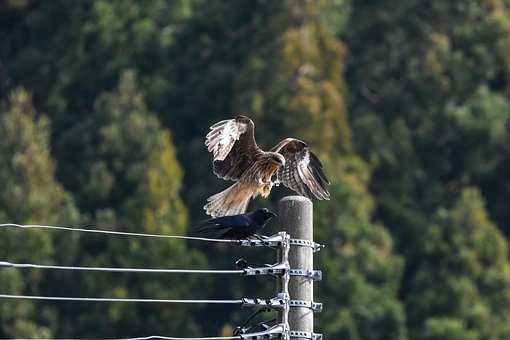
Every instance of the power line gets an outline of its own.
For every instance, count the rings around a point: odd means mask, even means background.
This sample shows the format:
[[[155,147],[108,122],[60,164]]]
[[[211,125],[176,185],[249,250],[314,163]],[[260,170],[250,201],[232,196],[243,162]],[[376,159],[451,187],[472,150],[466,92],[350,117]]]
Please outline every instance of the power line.
[[[238,339],[242,339],[242,336],[219,337],[191,337],[193,338],[185,337],[173,337],[159,336],[154,336],[141,337],[129,338],[105,339],[108,340],[151,340],[155,339],[168,340],[192,340],[190,339],[197,340],[221,340]],[[76,339],[78,338],[70,339],[43,339],[37,338],[37,340],[93,340],[91,339]],[[32,340],[30,339],[9,339],[12,340]]]
[[[0,227],[14,227],[28,229],[45,229],[62,230],[78,232],[95,233],[104,234],[119,235],[128,236],[145,237],[156,238],[177,239],[196,240],[209,242],[228,243],[240,243],[240,240],[219,239],[187,236],[167,235],[158,234],[142,233],[123,232],[107,230],[94,229],[76,228],[59,226],[37,225],[26,225],[10,223],[6,223],[4,224],[0,224]]]
[[[18,295],[0,294],[0,298],[9,299],[36,300],[59,301],[70,301],[93,302],[123,302],[146,303],[165,303],[188,304],[243,304],[243,300],[187,300],[165,299],[146,299],[112,298],[79,297],[66,297],[44,296]]]
[[[0,267],[26,269],[26,268],[33,269],[52,269],[59,270],[82,271],[118,272],[150,273],[178,273],[201,274],[244,274],[245,270],[206,270],[200,269],[196,270],[188,269],[168,269],[146,268],[127,268],[105,267],[91,267],[69,266],[46,265],[26,263],[13,263],[5,261],[0,261]]]

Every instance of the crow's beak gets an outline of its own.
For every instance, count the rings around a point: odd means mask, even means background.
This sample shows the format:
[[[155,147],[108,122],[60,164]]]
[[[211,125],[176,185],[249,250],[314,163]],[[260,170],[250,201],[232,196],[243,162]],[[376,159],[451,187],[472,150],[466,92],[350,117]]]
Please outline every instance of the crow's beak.
[[[271,218],[277,217],[278,216],[274,213],[270,211],[268,212]]]

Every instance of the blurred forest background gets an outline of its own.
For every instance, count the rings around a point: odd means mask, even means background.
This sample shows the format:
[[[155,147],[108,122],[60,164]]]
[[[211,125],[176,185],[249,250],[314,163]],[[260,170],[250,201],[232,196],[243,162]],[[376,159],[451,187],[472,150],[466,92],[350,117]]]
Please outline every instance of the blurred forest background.
[[[315,203],[315,239],[328,245],[316,258],[316,268],[324,270],[324,280],[316,285],[316,300],[325,302],[325,311],[317,316],[316,330],[330,339],[359,340],[481,340],[510,339],[510,208],[510,1],[506,0],[315,0],[150,0],[2,0],[0,8],[0,222],[87,226],[131,231],[183,235],[204,216],[202,208],[205,198],[228,185],[212,175],[203,140],[210,124],[243,112],[257,122],[256,136],[262,146],[268,148],[289,135],[305,140],[320,154],[332,183],[332,201]],[[226,335],[251,312],[228,306],[197,306],[121,304],[43,303],[2,300],[0,304],[0,337],[77,337],[100,338],[144,336],[154,334],[173,336]],[[229,269],[238,256],[273,262],[274,254],[187,242],[118,238],[55,232],[2,230],[0,236],[0,260],[66,265]],[[0,271],[0,293],[75,296],[236,299],[274,294],[273,282],[262,279],[181,275],[147,275],[7,270]],[[286,193],[276,189],[270,201],[257,200],[250,206],[273,206]],[[273,222],[268,234],[278,227]]]

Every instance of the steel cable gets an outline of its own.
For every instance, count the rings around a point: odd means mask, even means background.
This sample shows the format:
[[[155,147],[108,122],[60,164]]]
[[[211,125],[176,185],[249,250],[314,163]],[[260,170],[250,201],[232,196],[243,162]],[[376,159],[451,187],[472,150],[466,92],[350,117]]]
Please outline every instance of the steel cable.
[[[47,229],[60,230],[80,232],[93,233],[103,234],[118,235],[128,236],[145,237],[156,238],[177,239],[196,240],[209,242],[228,243],[240,243],[240,240],[219,239],[199,237],[188,236],[166,235],[159,234],[141,233],[125,232],[106,230],[94,229],[76,228],[59,226],[37,225],[26,225],[11,223],[0,224],[0,227],[12,227],[28,229]]]
[[[4,267],[5,268],[34,269],[44,269],[84,271],[116,272],[152,273],[178,273],[201,274],[243,274],[244,270],[218,270],[196,269],[186,269],[142,268],[128,268],[106,267],[92,267],[70,266],[46,265],[26,263],[13,263],[5,261],[0,261],[0,268]]]
[[[9,299],[37,300],[58,301],[70,301],[93,302],[124,302],[147,303],[165,303],[188,304],[243,304],[243,300],[189,300],[167,299],[147,299],[125,298],[107,298],[85,297],[67,297],[45,296],[20,295],[0,294],[0,298]]]
[[[242,336],[216,337],[177,337],[155,336],[148,336],[146,337],[125,338],[107,339],[103,340],[151,340],[155,339],[168,340],[192,340],[190,339],[197,340],[221,340],[238,339],[242,339]],[[77,338],[59,339],[45,339],[37,338],[37,340],[94,340],[92,339],[81,339]],[[17,339],[9,339],[12,340],[36,340],[34,339],[28,339],[21,338]]]

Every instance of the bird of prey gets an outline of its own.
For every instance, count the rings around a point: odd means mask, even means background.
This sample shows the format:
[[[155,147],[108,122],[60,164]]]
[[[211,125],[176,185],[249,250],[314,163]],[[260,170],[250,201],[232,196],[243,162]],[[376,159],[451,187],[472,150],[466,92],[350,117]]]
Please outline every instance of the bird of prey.
[[[251,198],[260,195],[266,199],[273,186],[281,183],[301,195],[312,199],[327,200],[331,197],[326,187],[330,184],[323,171],[321,163],[314,153],[310,151],[306,143],[300,140],[292,138],[284,139],[268,152],[261,150],[257,145],[254,135],[254,122],[246,116],[239,116],[234,119],[220,121],[210,127],[211,131],[207,134],[205,144],[213,156],[213,172],[222,179],[235,181],[235,183],[227,189],[208,198],[204,209],[208,215],[215,217],[239,214],[244,213]]]
[[[204,235],[215,238],[236,239],[244,239],[254,235],[261,231],[265,226],[268,221],[276,215],[267,209],[263,208],[244,214],[214,218],[206,221],[197,227],[195,234],[200,235]]]

